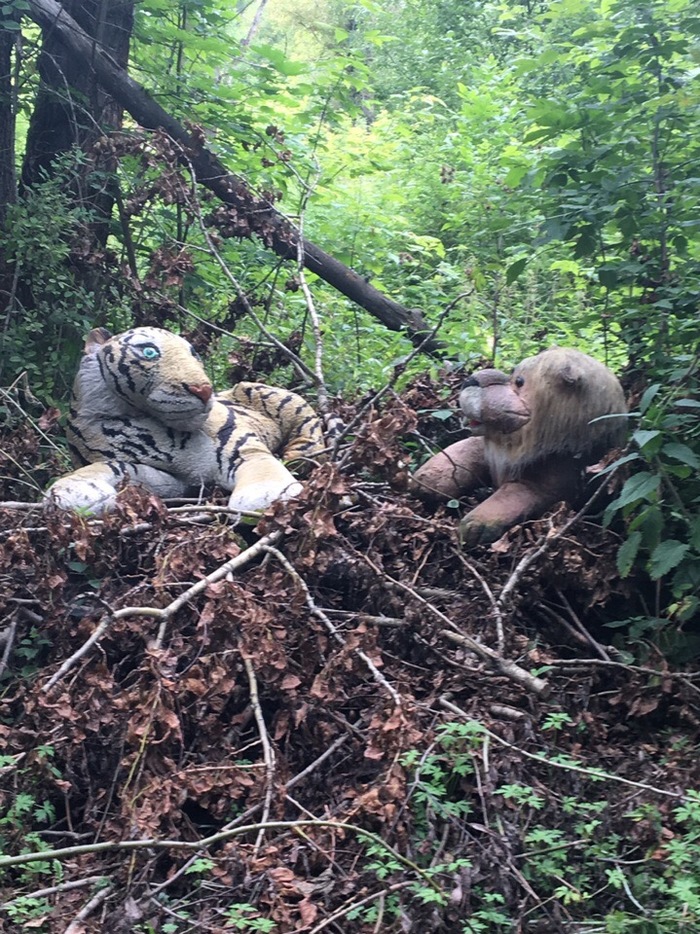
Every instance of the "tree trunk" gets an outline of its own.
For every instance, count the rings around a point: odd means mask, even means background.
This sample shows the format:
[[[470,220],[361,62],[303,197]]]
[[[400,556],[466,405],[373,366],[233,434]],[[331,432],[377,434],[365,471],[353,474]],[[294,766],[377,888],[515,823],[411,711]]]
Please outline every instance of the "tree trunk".
[[[12,65],[12,48],[17,35],[17,31],[0,28],[0,231],[5,227],[7,206],[16,200],[15,156],[14,141],[15,119],[13,102]]]
[[[75,147],[88,152],[93,141],[105,133],[121,127],[123,110],[121,105],[95,81],[89,62],[96,48],[107,51],[116,63],[126,68],[133,25],[133,0],[64,0],[61,6],[77,25],[89,44],[86,54],[87,61],[75,55],[72,49],[64,42],[54,20],[47,18],[43,22],[43,42],[39,62],[40,83],[28,130],[26,151],[21,174],[21,187],[31,187],[51,173],[57,156]],[[103,247],[106,242],[114,195],[103,185],[103,178],[114,172],[116,166],[112,156],[104,155],[92,160],[76,193],[82,203],[91,209],[96,221],[91,231],[96,245]],[[92,187],[84,184],[96,170],[103,176],[100,184]]]
[[[17,34],[15,30],[0,28],[0,237],[6,232],[8,206],[16,202],[17,190],[15,168],[15,149],[14,144],[15,122],[14,94],[12,76],[12,50]],[[12,271],[3,251],[0,247],[0,311],[4,312],[12,289]]]
[[[32,18],[62,42],[68,53],[90,78],[94,76],[104,89],[144,128],[153,130],[161,128],[182,147],[184,162],[191,166],[199,182],[211,190],[238,215],[246,220],[244,235],[254,234],[284,259],[294,259],[297,255],[298,233],[292,224],[266,201],[253,194],[242,180],[228,171],[212,152],[195,139],[178,121],[164,110],[126,71],[112,56],[88,35],[57,0],[28,0]],[[405,330],[416,344],[423,342],[423,349],[438,356],[443,348],[440,342],[428,337],[430,329],[419,310],[406,308],[392,300],[368,283],[357,273],[306,239],[303,243],[303,259],[305,266],[378,319],[388,328],[395,331]]]

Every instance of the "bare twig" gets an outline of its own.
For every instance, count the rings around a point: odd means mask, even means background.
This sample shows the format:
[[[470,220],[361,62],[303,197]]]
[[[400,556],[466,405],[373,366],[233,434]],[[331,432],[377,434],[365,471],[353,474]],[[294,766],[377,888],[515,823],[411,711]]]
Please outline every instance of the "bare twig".
[[[364,417],[367,411],[375,405],[387,393],[392,390],[400,375],[404,372],[407,365],[433,341],[446,318],[458,302],[472,294],[473,290],[459,295],[443,309],[435,325],[401,362],[395,369],[390,380],[367,400],[360,408],[352,419],[338,434],[334,441],[331,457],[334,461],[338,454],[339,448],[344,439],[351,433]],[[344,464],[345,458],[340,460],[340,466]]]
[[[121,619],[134,616],[150,617],[161,622],[154,646],[159,647],[162,643],[168,621],[181,607],[204,591],[209,585],[218,581],[254,560],[270,545],[281,537],[282,531],[273,531],[250,547],[225,563],[190,587],[164,608],[141,606],[131,606],[112,611],[100,621],[96,629],[86,642],[62,664],[58,671],[42,687],[42,692],[48,692],[99,640],[114,622]]]
[[[3,633],[5,644],[2,656],[0,660],[0,679],[7,668],[8,662],[14,646],[18,622],[16,611],[12,616],[11,620],[7,628]]]
[[[345,641],[324,611],[317,607],[305,582],[301,576],[282,553],[278,549],[268,546],[263,549],[275,557],[295,581],[304,594],[307,605],[314,616],[320,620],[338,643],[344,646]],[[391,696],[397,708],[402,708],[401,697],[380,672],[367,654],[359,648],[351,649],[364,663],[374,678]]]
[[[581,509],[573,516],[557,531],[549,531],[536,549],[523,557],[519,562],[501,591],[497,599],[497,604],[500,608],[505,605],[517,587],[524,574],[532,565],[536,563],[552,544],[567,534],[570,529],[588,512],[590,508],[602,493],[605,487],[605,483],[600,483]],[[616,471],[612,471],[609,477],[613,476]]]
[[[413,882],[410,880],[396,883],[381,890],[370,894],[358,899],[353,899],[343,906],[333,912],[322,921],[309,930],[308,934],[317,934],[346,916],[353,911],[380,899],[411,886]]]
[[[436,892],[441,891],[438,885],[425,870],[391,846],[379,835],[361,826],[341,821],[319,819],[294,821],[273,821],[246,825],[213,834],[197,841],[158,839],[154,838],[86,844],[52,850],[35,851],[11,856],[0,856],[0,870],[44,860],[65,860],[88,854],[123,851],[132,852],[150,849],[159,850],[198,850],[210,848],[247,834],[258,832],[261,828],[267,831],[277,830],[294,832],[306,828],[326,829],[353,833],[386,851],[403,866],[415,873]]]
[[[304,186],[298,225],[299,236],[297,243],[297,275],[305,300],[308,313],[311,320],[315,346],[314,367],[319,410],[325,415],[328,411],[328,393],[323,372],[323,336],[319,318],[315,306],[314,301],[305,276],[304,269],[303,228],[304,214],[312,189],[307,182]]]
[[[84,928],[81,922],[90,916],[90,914],[106,900],[113,891],[113,887],[111,884],[99,890],[83,907],[67,927],[63,934],[78,934],[84,930]]]
[[[193,182],[193,190],[190,195],[190,207],[195,214],[202,234],[206,242],[207,250],[217,263],[234,290],[238,299],[246,313],[269,342],[287,358],[303,378],[323,387],[323,382],[319,384],[317,374],[307,366],[307,364],[278,338],[268,330],[255,312],[242,287],[221,255],[214,241],[201,213],[200,204],[194,189],[194,182],[197,178],[194,166],[181,146],[179,146],[183,161],[187,162]],[[174,145],[179,145],[177,141],[173,140]],[[303,240],[301,247],[303,251]]]
[[[491,605],[494,616],[496,629],[498,653],[502,653],[505,645],[505,637],[503,621],[503,617],[501,610],[491,589],[486,581],[470,561],[468,561],[460,549],[455,548],[454,553],[457,558],[481,586]]]
[[[105,883],[107,880],[105,876],[90,876],[83,878],[65,882],[46,888],[32,891],[21,895],[4,903],[0,904],[0,910],[5,910],[21,899],[38,899],[48,897],[48,896],[100,883]]]
[[[605,661],[610,661],[610,657],[604,646],[595,640],[588,631],[579,617],[574,611],[570,603],[561,589],[557,588],[556,593],[569,614],[573,623],[574,628],[579,634],[582,639]]]
[[[365,555],[355,551],[354,553],[368,564],[374,572],[395,587],[409,594],[449,628],[441,632],[453,641],[463,645],[506,677],[538,695],[547,695],[548,686],[546,682],[523,669],[491,648],[479,643],[461,631],[457,625],[445,614],[423,597],[413,588],[385,573]]]
[[[250,658],[244,655],[243,660],[248,679],[251,704],[262,746],[266,772],[266,788],[264,801],[262,823],[266,823],[269,817],[275,770],[275,755],[274,750],[270,742],[260,704],[256,675]],[[261,827],[257,837],[253,852],[256,859],[263,840],[265,830]]]

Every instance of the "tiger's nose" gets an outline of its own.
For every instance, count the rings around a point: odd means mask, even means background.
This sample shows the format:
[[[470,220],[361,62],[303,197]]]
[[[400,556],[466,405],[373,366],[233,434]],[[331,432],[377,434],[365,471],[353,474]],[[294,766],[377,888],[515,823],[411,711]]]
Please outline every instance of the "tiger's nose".
[[[185,387],[188,392],[197,397],[205,404],[211,399],[213,392],[212,384],[206,383],[201,384],[185,384]]]

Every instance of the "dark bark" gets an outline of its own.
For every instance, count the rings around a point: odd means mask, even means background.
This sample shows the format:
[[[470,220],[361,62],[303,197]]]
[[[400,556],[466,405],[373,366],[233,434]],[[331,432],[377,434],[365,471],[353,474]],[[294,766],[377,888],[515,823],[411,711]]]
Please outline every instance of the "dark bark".
[[[254,194],[240,178],[230,173],[217,157],[159,105],[142,86],[135,82],[113,57],[90,37],[56,0],[29,0],[32,18],[43,27],[45,34],[57,38],[86,71],[145,129],[162,129],[182,147],[184,160],[192,167],[199,182],[211,190],[241,219],[245,220],[243,235],[254,234],[284,259],[294,259],[297,255],[298,234],[293,225],[267,202]],[[406,331],[414,343],[422,343],[426,352],[440,355],[442,344],[433,338],[427,338],[430,328],[419,310],[406,308],[392,300],[368,283],[357,273],[309,241],[303,240],[303,260],[306,267],[369,312],[391,330]]]
[[[13,30],[0,28],[0,234],[4,233],[6,227],[8,206],[16,201],[15,152],[14,144],[15,118],[13,99],[12,60],[12,50],[17,33]],[[0,310],[5,310],[12,287],[12,271],[2,250],[0,250]]]
[[[75,147],[87,150],[92,142],[106,131],[119,128],[122,121],[122,106],[95,81],[88,63],[75,55],[56,30],[44,23],[42,51],[39,57],[40,84],[30,123],[21,179],[22,186],[30,187],[49,174],[56,156]],[[130,40],[133,23],[133,0],[64,0],[61,7],[79,25],[93,47],[100,46],[122,67],[127,66]],[[111,212],[111,200],[105,206]]]
[[[17,33],[13,30],[0,28],[0,231],[5,226],[7,206],[16,201],[15,156],[14,141],[15,121],[13,103],[12,60],[12,50]]]

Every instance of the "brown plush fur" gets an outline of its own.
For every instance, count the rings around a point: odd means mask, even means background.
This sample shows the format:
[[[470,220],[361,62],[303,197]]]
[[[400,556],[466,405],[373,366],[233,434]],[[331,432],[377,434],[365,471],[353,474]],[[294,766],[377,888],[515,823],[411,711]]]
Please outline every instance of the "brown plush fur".
[[[571,349],[553,348],[521,362],[509,376],[495,369],[478,372],[468,380],[460,396],[460,404],[473,436],[451,446],[429,460],[414,474],[414,489],[425,498],[456,498],[485,483],[497,488],[495,493],[462,520],[462,535],[467,544],[495,539],[513,524],[540,515],[558,500],[575,500],[583,468],[623,441],[626,429],[624,393],[617,378],[607,367],[584,353]]]

